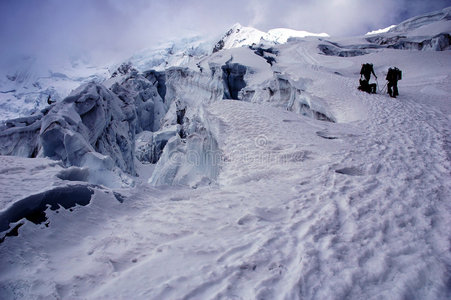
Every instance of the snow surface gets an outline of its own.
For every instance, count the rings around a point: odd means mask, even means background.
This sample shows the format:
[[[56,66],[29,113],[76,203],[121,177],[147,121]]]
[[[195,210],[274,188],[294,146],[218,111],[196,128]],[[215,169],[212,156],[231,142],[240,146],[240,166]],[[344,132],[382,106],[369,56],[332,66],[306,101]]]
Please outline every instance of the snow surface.
[[[248,47],[224,50],[190,62],[187,67],[167,70],[166,114],[156,132],[144,131],[138,135],[137,151],[146,157],[145,145],[156,146],[155,141],[169,140],[158,163],[151,166],[136,161],[136,185],[115,189],[89,184],[83,167],[63,168],[59,162],[41,158],[0,157],[0,216],[10,216],[28,201],[68,202],[53,195],[61,190],[81,193],[83,186],[93,193],[88,205],[46,211],[46,223],[36,224],[26,218],[15,221],[0,236],[0,299],[386,299],[451,299],[451,254],[450,250],[451,206],[451,51],[417,51],[377,48],[362,56],[343,57],[323,54],[318,47],[325,42],[324,38],[307,38],[273,46],[278,51],[272,66]],[[245,66],[245,88],[239,93],[238,100],[222,99],[225,94],[221,69],[227,63]],[[357,90],[360,67],[365,62],[373,62],[378,79],[378,94],[367,94]],[[384,91],[384,76],[391,65],[403,70],[403,78],[398,84],[401,96],[393,100]],[[364,45],[363,37],[331,41],[350,46]],[[322,121],[306,113],[307,108],[331,117],[332,122]],[[185,116],[179,119],[176,112],[186,108]],[[116,79],[118,84],[135,76]]]

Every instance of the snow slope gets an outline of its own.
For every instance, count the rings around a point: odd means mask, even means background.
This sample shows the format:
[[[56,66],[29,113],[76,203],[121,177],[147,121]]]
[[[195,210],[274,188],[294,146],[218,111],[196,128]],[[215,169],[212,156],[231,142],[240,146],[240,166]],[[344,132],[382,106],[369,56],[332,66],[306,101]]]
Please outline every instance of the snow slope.
[[[31,201],[43,193],[42,184],[49,193],[41,198],[46,202],[63,200],[53,196],[56,192],[75,191],[81,195],[93,193],[88,204],[46,211],[47,221],[38,224],[26,219],[16,220],[0,237],[0,295],[5,299],[300,299],[449,299],[451,274],[450,232],[451,224],[451,98],[451,51],[414,51],[375,47],[365,55],[349,56],[325,55],[319,46],[325,44],[325,39],[307,38],[273,46],[277,52],[272,65],[248,48],[223,50],[193,63],[191,68],[169,69],[165,104],[169,105],[160,130],[152,133],[152,138],[177,128],[186,130],[186,139],[174,134],[162,154],[167,158],[154,168],[168,170],[165,176],[181,174],[176,167],[182,168],[190,179],[218,169],[208,180],[194,185],[150,185],[144,172],[136,180],[136,187],[112,189],[87,183],[80,168],[68,171],[46,159],[0,157],[0,181],[4,190],[0,216],[11,215],[11,203]],[[366,62],[374,63],[380,93],[372,95],[357,90],[360,66]],[[398,66],[404,73],[399,85],[400,97],[393,99],[383,92],[385,74],[389,66]],[[238,100],[222,100],[226,88],[220,82],[227,71],[229,88],[243,81],[247,84],[237,95]],[[357,46],[364,38],[331,41],[348,46]],[[328,114],[335,122],[319,121],[310,110]],[[177,106],[186,108],[186,115],[178,125]],[[28,187],[19,193],[16,185]]]

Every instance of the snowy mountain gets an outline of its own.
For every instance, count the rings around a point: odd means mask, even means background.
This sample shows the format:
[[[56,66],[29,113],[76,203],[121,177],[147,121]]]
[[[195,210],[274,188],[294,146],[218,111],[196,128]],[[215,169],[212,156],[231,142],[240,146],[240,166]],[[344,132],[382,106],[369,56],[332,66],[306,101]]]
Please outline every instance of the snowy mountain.
[[[18,61],[12,62],[10,66],[0,70],[0,120],[4,120],[20,116],[30,115],[30,114],[46,107],[49,95],[52,101],[60,101],[81,84],[93,81],[100,83],[110,76],[107,67],[98,67],[87,64],[83,60],[75,59],[69,62],[59,63],[48,65],[42,65],[34,57],[23,57]]]
[[[451,6],[440,11],[438,11],[411,18],[401,23],[393,28],[391,28],[389,32],[395,33],[396,32],[401,33],[405,33],[409,36],[432,35],[449,32],[450,29],[449,22],[451,19]]]
[[[81,84],[91,82],[101,83],[105,80],[120,66],[121,62],[111,66],[94,66],[81,59],[73,59],[69,62],[40,65],[34,57],[24,57],[19,61],[12,63],[10,68],[2,69],[0,75],[0,120],[4,120],[32,114],[47,106],[47,100],[50,95],[52,101],[61,101]],[[317,35],[303,31],[298,31],[287,29],[275,29],[265,33],[253,28],[242,26],[236,23],[219,42],[210,38],[205,38],[198,36],[193,36],[170,42],[166,42],[158,46],[140,51],[127,60],[137,69],[142,72],[152,69],[159,71],[175,66],[185,66],[196,61],[201,57],[211,54],[221,43],[225,43],[224,49],[228,49],[255,44],[262,42],[282,44],[286,42],[291,37],[320,36],[328,36],[324,34]]]
[[[66,97],[29,115],[4,121],[0,128],[0,294],[2,299],[310,299],[449,299],[451,255],[449,248],[451,221],[451,112],[450,41],[451,25],[450,8],[408,20],[382,33],[357,37],[339,38],[280,29],[266,33],[236,24],[216,43],[196,37],[141,52],[125,62],[108,69],[96,67],[90,76],[83,65],[69,67],[64,77],[52,73],[47,85],[82,83]],[[8,73],[10,87],[1,95],[14,95],[37,80],[42,85],[47,70],[27,66],[24,72]],[[378,94],[368,94],[357,89],[361,65],[367,62],[374,64]],[[400,95],[395,100],[386,94],[384,81],[388,68],[395,65],[404,72],[399,84]],[[92,75],[96,80],[84,83]]]
[[[449,50],[451,42],[451,34],[450,36],[451,27],[450,23],[451,19],[451,6],[443,10],[431,13],[409,19],[396,26],[391,26],[379,34],[366,38],[369,42],[388,47],[398,49],[431,50]]]
[[[299,31],[283,28],[279,28],[270,30],[266,33],[251,27],[245,27],[238,23],[229,29],[226,33],[215,45],[212,52],[216,52],[223,49],[228,49],[246,46],[250,46],[254,44],[260,44],[269,43],[282,44],[287,42],[289,38],[313,36],[327,37],[328,35],[324,33],[317,34],[304,31]]]

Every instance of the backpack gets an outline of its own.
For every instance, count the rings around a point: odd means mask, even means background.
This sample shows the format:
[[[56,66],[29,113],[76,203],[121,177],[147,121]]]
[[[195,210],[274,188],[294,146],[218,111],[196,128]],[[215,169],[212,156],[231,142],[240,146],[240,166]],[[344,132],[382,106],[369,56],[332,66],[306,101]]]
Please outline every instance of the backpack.
[[[395,69],[396,76],[397,80],[401,80],[402,78],[402,71],[395,67],[394,69]]]
[[[402,71],[395,67],[393,68],[389,68],[386,78],[386,80],[390,81],[394,81],[401,80],[402,78]]]

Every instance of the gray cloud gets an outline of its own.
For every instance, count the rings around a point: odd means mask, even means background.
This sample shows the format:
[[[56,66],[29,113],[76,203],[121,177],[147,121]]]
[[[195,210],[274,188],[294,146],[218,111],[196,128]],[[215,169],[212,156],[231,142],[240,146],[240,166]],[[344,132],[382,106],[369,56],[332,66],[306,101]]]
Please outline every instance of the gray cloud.
[[[326,32],[332,35],[355,35],[394,24],[415,15],[443,8],[449,5],[449,0],[397,0],[297,0],[248,0],[209,1],[195,0],[130,0],[126,1],[116,0],[1,0],[0,5],[0,62],[8,61],[16,55],[31,54],[47,60],[53,60],[73,56],[82,55],[89,59],[105,62],[109,60],[127,56],[140,49],[154,45],[161,41],[193,34],[219,35],[236,22],[263,30],[279,27],[284,27],[315,32]]]
[[[435,10],[441,9],[450,5],[449,0],[436,0],[432,1],[414,0],[380,0],[376,1],[370,0],[321,0],[287,1],[254,0],[252,4],[253,12],[252,25],[266,30],[272,27],[287,27],[315,32],[324,32],[334,35],[341,36],[363,34],[371,30],[383,28],[400,22],[410,17]]]

